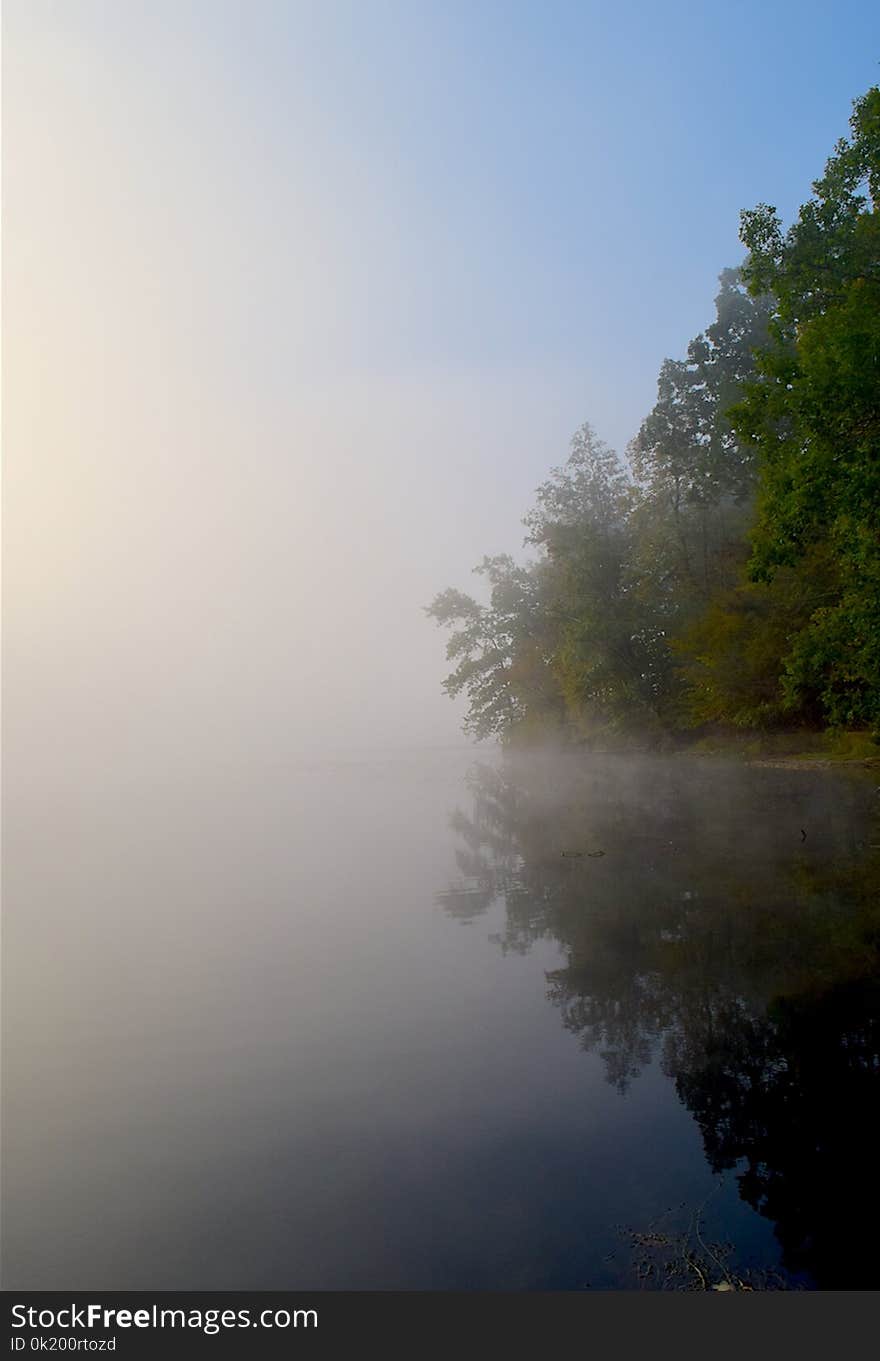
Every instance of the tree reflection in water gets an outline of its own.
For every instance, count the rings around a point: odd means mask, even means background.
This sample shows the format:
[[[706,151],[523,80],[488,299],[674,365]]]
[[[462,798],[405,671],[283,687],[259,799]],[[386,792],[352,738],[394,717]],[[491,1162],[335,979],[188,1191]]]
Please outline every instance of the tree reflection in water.
[[[762,769],[691,759],[510,757],[501,766],[477,765],[468,777],[473,808],[454,816],[461,879],[438,898],[451,915],[471,921],[498,899],[505,905],[505,924],[496,939],[504,951],[526,952],[537,939],[552,938],[562,947],[565,964],[547,975],[548,996],[585,1049],[601,1053],[609,1081],[622,1093],[656,1057],[701,1129],[707,1161],[714,1172],[737,1168],[741,1197],[774,1222],[788,1270],[807,1273],[819,1289],[874,1287],[873,1248],[877,1209],[880,975],[880,835],[877,830],[878,790],[864,774]]]

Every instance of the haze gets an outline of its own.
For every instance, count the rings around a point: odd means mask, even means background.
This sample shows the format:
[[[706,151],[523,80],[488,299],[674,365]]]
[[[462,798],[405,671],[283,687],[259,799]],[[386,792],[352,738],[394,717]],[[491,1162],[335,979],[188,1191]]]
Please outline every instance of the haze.
[[[42,779],[52,765],[138,766],[149,758],[199,762],[247,752],[272,757],[351,746],[457,742],[460,713],[440,693],[444,642],[421,612],[436,590],[453,582],[471,589],[470,569],[486,552],[515,547],[531,494],[584,418],[621,448],[653,401],[657,367],[708,322],[717,271],[738,260],[737,211],[767,196],[787,214],[803,197],[820,155],[845,128],[851,96],[875,78],[876,64],[850,18],[866,7],[777,4],[769,26],[764,6],[617,5],[128,3],[5,4],[6,768]]]

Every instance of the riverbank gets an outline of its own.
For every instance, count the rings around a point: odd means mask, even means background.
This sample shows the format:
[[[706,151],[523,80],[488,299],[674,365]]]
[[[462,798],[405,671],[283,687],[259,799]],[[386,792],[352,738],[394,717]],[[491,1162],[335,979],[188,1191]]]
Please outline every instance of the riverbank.
[[[502,746],[513,755],[526,756],[536,751],[581,752],[590,756],[608,755],[627,756],[649,755],[665,757],[692,756],[739,760],[749,765],[786,769],[815,769],[844,768],[880,770],[880,742],[870,730],[841,732],[798,729],[770,732],[734,729],[717,729],[710,732],[647,737],[643,734],[610,734],[566,742],[551,734],[533,730],[527,736],[520,734]]]
[[[724,733],[698,739],[690,750],[702,755],[735,756],[754,766],[796,770],[841,768],[880,769],[880,745],[870,731],[848,732],[815,732],[799,730],[773,733]]]

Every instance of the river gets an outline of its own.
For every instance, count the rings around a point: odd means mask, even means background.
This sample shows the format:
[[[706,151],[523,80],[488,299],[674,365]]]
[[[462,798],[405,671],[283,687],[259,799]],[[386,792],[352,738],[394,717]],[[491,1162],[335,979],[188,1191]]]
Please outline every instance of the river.
[[[7,815],[4,946],[6,986],[4,1286],[8,1289],[400,1289],[587,1290],[698,1284],[695,1263],[765,1289],[873,1287],[873,1221],[877,1211],[880,826],[876,782],[862,772],[764,769],[696,757],[532,756],[509,760],[471,748],[388,754],[369,752],[67,784],[13,801]]]

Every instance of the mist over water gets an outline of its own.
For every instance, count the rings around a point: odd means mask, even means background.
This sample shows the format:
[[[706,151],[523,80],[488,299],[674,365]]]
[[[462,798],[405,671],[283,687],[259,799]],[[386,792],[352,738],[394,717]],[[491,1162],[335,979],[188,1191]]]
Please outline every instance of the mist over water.
[[[733,32],[725,6],[694,25],[691,5],[644,6],[637,29],[625,7],[450,5],[153,0],[149,5],[10,0],[4,5],[3,710],[3,1286],[16,1289],[631,1289],[634,1269],[618,1227],[702,1221],[739,1267],[821,1287],[866,1284],[876,1130],[877,797],[870,780],[659,757],[477,751],[460,736],[469,696],[441,692],[451,659],[482,689],[466,643],[448,658],[431,598],[490,587],[470,569],[493,553],[506,626],[476,630],[473,655],[488,665],[488,733],[498,734],[526,611],[510,607],[538,578],[520,564],[548,551],[520,520],[577,429],[582,449],[598,450],[583,421],[623,452],[654,401],[658,364],[704,327],[717,270],[741,257],[736,214],[763,196],[794,212],[858,90],[876,75],[858,22],[833,11],[768,29],[762,8]],[[650,597],[624,572],[616,599],[599,575],[595,593],[625,644],[664,637],[626,611]],[[546,678],[555,640],[529,630],[516,684]],[[690,112],[713,104],[722,67],[734,116],[723,125]],[[787,623],[756,654],[776,668]],[[792,116],[768,120],[768,87]],[[566,616],[550,598],[528,621]],[[651,556],[641,584],[668,581]],[[654,674],[635,659],[636,691]]]
[[[125,782],[59,782],[50,799],[17,800],[7,830],[7,1032],[5,1276],[7,1288],[620,1288],[634,1285],[617,1225],[642,1229],[672,1207],[706,1205],[704,1232],[734,1243],[740,1269],[785,1266],[805,1283],[858,1285],[877,1093],[866,1007],[865,944],[876,925],[877,801],[873,783],[823,772],[763,770],[681,759],[536,756],[514,760],[455,749],[239,765]]]

